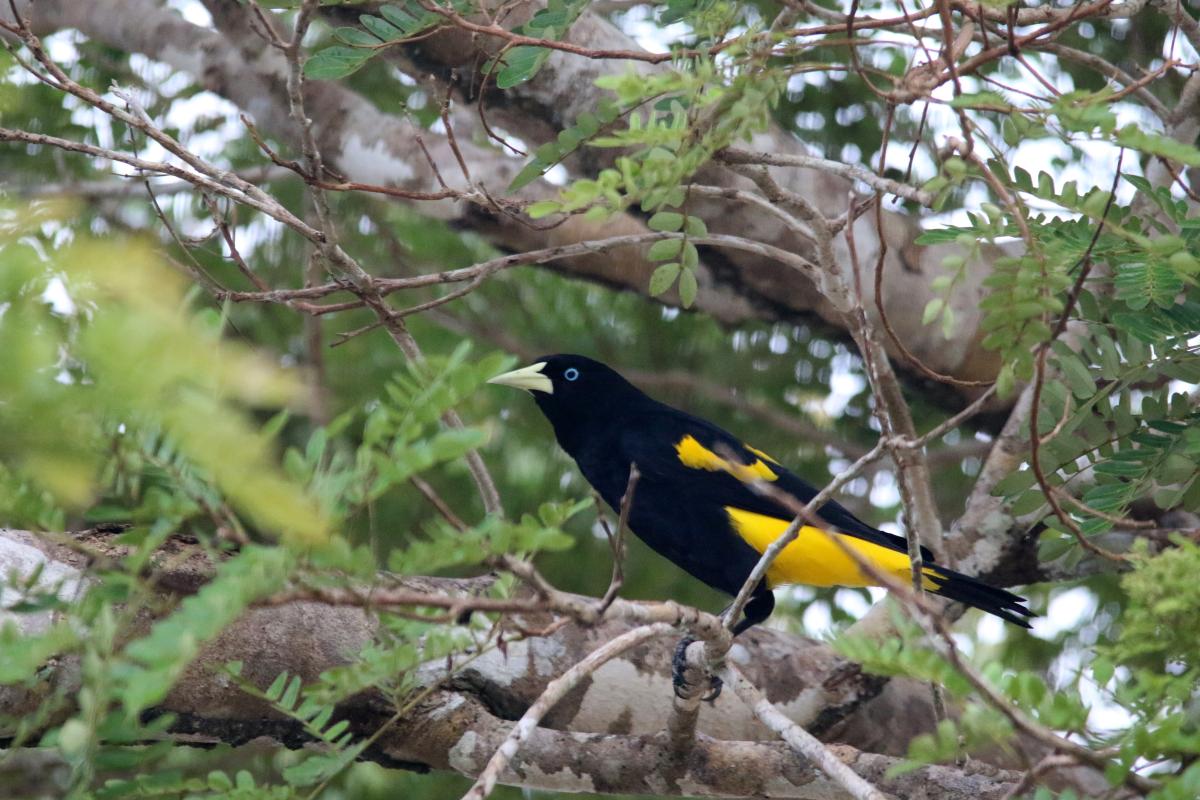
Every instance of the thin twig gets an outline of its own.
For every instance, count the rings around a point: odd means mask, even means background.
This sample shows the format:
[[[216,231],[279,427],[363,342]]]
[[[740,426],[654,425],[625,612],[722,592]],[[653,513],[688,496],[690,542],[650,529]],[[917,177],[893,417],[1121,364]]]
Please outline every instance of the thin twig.
[[[725,673],[725,680],[758,719],[798,753],[821,770],[856,800],[888,800],[886,795],[840,760],[819,740],[803,728],[796,724],[768,700],[764,694],[748,680],[736,666],[727,663]]]
[[[714,155],[717,160],[728,164],[781,166],[812,169],[830,173],[852,180],[858,180],[877,190],[916,202],[923,206],[931,207],[935,196],[930,192],[880,176],[865,168],[813,156],[765,152],[751,152],[727,147]]]
[[[409,479],[413,485],[451,526],[461,533],[466,531],[470,528],[455,513],[449,504],[440,495],[433,486],[419,476],[415,475]]]
[[[683,238],[685,234],[669,232],[648,232],[590,240],[502,256],[467,267],[405,278],[375,278],[373,284],[381,297],[401,290],[472,280],[515,267],[603,253],[619,248],[645,245],[666,239]],[[751,252],[782,262],[807,274],[813,274],[814,265],[802,257],[784,250],[739,236],[712,234],[703,237],[689,236],[691,243]],[[293,299],[322,297],[342,291],[351,291],[354,287],[344,282],[334,282],[301,289],[278,289],[267,292],[229,292],[225,298],[237,302],[282,302]],[[0,140],[5,129],[0,128]]]
[[[607,610],[617,596],[624,583],[623,565],[625,553],[624,543],[630,514],[636,490],[641,474],[635,463],[631,463],[626,487],[621,499],[615,535],[609,532],[609,541],[613,559],[613,567],[609,586],[600,601],[600,612]]]

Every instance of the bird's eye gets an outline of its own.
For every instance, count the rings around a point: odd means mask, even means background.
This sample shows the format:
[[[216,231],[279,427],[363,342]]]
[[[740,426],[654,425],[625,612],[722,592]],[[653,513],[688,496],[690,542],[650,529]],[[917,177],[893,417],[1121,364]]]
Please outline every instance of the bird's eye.
[[[568,381],[574,381],[579,378],[580,373],[578,369],[571,367],[564,371],[563,376]]]

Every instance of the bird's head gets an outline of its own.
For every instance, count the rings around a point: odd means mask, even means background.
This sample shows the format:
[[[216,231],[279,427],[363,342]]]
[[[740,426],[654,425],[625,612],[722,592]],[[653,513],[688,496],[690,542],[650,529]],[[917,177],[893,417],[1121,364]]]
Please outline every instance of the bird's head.
[[[628,404],[645,399],[643,394],[614,370],[599,362],[583,356],[570,354],[558,354],[540,357],[527,366],[491,378],[488,382],[528,390],[533,396],[539,407],[559,432],[585,422],[591,422],[627,408]]]

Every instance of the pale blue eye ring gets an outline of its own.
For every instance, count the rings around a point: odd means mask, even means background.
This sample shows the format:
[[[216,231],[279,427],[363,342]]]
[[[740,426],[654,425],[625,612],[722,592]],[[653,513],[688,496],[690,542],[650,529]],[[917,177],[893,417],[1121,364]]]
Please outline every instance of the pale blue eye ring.
[[[579,370],[573,367],[571,367],[564,371],[563,376],[568,381],[575,381],[579,376]]]

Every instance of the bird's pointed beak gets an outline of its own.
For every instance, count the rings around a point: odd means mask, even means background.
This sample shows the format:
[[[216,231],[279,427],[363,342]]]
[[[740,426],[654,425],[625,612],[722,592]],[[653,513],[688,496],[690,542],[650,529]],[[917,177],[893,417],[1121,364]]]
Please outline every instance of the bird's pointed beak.
[[[537,362],[528,366],[498,375],[488,380],[487,383],[502,385],[532,391],[539,391],[549,394],[553,394],[553,384],[549,377],[541,373],[546,366],[546,362]]]

